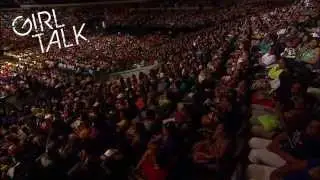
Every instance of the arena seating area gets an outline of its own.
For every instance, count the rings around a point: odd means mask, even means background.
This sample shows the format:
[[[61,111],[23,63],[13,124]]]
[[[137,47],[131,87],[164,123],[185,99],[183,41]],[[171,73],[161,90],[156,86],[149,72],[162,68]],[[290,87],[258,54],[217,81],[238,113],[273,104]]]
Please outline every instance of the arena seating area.
[[[195,2],[187,1],[157,1],[141,3],[137,5],[100,5],[4,9],[0,11],[0,47],[4,54],[0,58],[0,180],[64,179],[69,180],[180,180],[238,180],[242,179],[253,180],[304,180],[319,179],[320,175],[320,88],[320,4],[316,1],[276,1],[254,0],[225,3],[204,0]],[[12,20],[18,16],[29,16],[33,13],[53,8],[57,11],[58,20],[69,26],[87,23],[83,33],[89,41],[70,48],[52,48],[49,52],[41,53],[37,38],[19,37],[12,31]],[[16,1],[15,4],[35,4],[48,3],[49,1]],[[73,32],[66,30],[66,37],[71,36]]]

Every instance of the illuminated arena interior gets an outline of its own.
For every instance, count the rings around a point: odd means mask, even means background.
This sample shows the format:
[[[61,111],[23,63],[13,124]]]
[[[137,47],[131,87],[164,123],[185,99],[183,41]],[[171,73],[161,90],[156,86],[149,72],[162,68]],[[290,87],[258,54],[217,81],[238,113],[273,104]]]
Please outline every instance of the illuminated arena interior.
[[[43,179],[50,180],[174,180],[217,180],[303,180],[320,179],[320,88],[320,6],[318,1],[308,0],[299,1],[287,0],[247,0],[235,1],[201,0],[197,1],[185,0],[121,0],[117,1],[55,0],[1,0],[0,6],[0,179],[27,180]]]

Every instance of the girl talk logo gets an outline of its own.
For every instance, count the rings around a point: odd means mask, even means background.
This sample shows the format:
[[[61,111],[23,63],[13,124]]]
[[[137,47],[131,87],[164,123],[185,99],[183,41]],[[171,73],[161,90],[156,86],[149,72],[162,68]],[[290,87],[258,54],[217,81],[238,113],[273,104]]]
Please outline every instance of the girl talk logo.
[[[38,38],[41,50],[42,53],[49,52],[51,45],[57,45],[61,49],[62,47],[66,48],[70,47],[75,46],[75,44],[68,42],[65,35],[65,24],[58,24],[56,13],[54,9],[52,9],[51,12],[46,11],[42,11],[35,14],[31,14],[31,17],[26,18],[22,16],[18,16],[13,20],[12,25],[13,30],[15,34],[21,37],[28,36],[32,31],[36,33],[32,35],[32,38]],[[81,40],[88,42],[88,39],[81,34],[85,26],[84,22],[78,30],[74,24],[72,27],[74,38],[76,45],[79,45]],[[50,40],[45,47],[43,39],[46,29],[53,30],[51,36]]]

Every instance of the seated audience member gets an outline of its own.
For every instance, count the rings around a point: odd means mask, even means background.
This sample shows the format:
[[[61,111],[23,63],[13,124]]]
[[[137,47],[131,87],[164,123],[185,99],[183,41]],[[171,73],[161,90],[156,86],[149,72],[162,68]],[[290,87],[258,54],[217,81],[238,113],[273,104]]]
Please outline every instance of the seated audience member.
[[[318,43],[316,39],[313,39],[310,41],[298,50],[298,55],[296,59],[299,61],[300,61],[304,62],[308,64],[315,65],[319,63],[320,53],[320,49]]]
[[[279,62],[279,67],[283,70],[278,74],[277,79],[278,79],[280,80],[280,84],[279,88],[277,88],[275,92],[276,94],[276,98],[281,104],[285,105],[288,103],[289,103],[291,95],[291,89],[293,81],[293,78],[291,73],[290,72],[286,62],[284,59],[280,59]]]
[[[223,124],[219,124],[216,129],[213,135],[208,139],[198,143],[193,147],[193,159],[194,163],[201,165],[210,167],[210,165],[214,165],[220,161],[224,156],[227,152],[230,144],[230,141],[225,132]]]
[[[301,136],[301,140],[297,142],[291,150],[286,152],[285,148],[281,149],[281,144],[283,148],[285,146],[282,140],[287,138],[282,134],[277,137],[271,142],[267,140],[251,139],[250,142],[250,146],[257,148],[265,146],[268,149],[254,149],[250,152],[249,159],[252,161],[263,163],[261,164],[253,164],[249,165],[247,173],[249,179],[259,179],[259,178],[275,180],[278,179],[293,180],[295,179],[300,180],[315,179],[319,178],[319,169],[320,163],[319,159],[320,143],[320,122],[315,120],[311,121],[306,130]],[[258,141],[260,145],[257,144]]]
[[[272,46],[273,43],[270,38],[265,38],[264,40],[259,43],[258,47],[260,51],[258,51],[262,54],[267,54],[270,50]]]
[[[274,168],[279,168],[285,165],[295,164],[297,161],[315,159],[319,158],[320,146],[320,122],[316,120],[312,120],[308,125],[304,132],[300,133],[296,133],[292,138],[285,133],[280,134],[272,140],[263,139],[254,137],[249,141],[249,145],[252,149],[249,155],[249,159],[252,163],[257,164],[262,164],[270,170],[269,167]],[[248,169],[249,176],[253,166],[249,167],[249,171]]]
[[[132,122],[131,126],[129,128],[126,132],[127,140],[133,150],[134,154],[134,159],[140,157],[145,149],[147,143],[148,137],[146,130],[143,124],[141,123]]]
[[[149,180],[165,180],[168,175],[167,169],[164,167],[160,166],[157,156],[158,156],[160,148],[160,139],[157,138],[150,141],[146,151],[142,157],[142,158],[138,164],[136,169],[140,169],[141,167],[142,175],[143,177]]]
[[[178,103],[177,106],[175,114],[175,121],[180,124],[182,124],[188,121],[188,117],[183,103]]]
[[[251,131],[252,135],[256,137],[260,137],[270,139],[276,134],[276,131],[279,127],[279,121],[276,115],[270,114],[267,112],[263,112],[264,114],[257,117],[256,116],[256,120],[255,120],[252,118],[251,122],[253,126],[252,125]]]
[[[209,113],[202,116],[201,119],[201,125],[203,129],[214,130],[217,124],[217,118],[214,112],[209,112]]]
[[[267,66],[271,65],[276,62],[276,58],[277,60],[275,53],[275,48],[273,47],[268,51],[270,52],[268,52],[262,56],[260,61],[259,62],[260,65],[263,66]]]

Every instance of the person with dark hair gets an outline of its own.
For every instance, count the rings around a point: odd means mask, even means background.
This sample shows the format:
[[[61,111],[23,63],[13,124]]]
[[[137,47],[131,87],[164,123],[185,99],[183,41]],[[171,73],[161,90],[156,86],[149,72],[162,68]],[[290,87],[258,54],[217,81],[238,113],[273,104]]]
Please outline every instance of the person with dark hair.
[[[158,156],[160,145],[160,139],[158,138],[154,138],[149,142],[148,147],[146,151],[142,157],[136,168],[138,170],[140,170],[141,169],[143,177],[149,180],[165,180],[168,175],[167,169],[164,167],[159,165],[159,161],[158,163],[159,158],[156,158],[160,156]]]
[[[285,105],[286,104],[287,104],[291,96],[291,91],[290,89],[292,85],[292,80],[293,82],[292,76],[288,69],[286,65],[286,63],[284,59],[280,59],[279,61],[279,65],[282,70],[281,74],[279,76],[280,83],[280,87],[276,90],[276,96],[277,100],[279,100],[281,104]]]
[[[248,175],[252,178],[256,178],[259,172],[264,174],[266,176],[270,176],[270,174],[274,172],[278,177],[285,168],[283,167],[294,165],[295,163],[300,164],[301,161],[309,161],[313,162],[319,160],[320,144],[320,122],[317,120],[312,120],[308,125],[304,132],[298,136],[293,139],[288,138],[288,136],[283,133],[279,135],[273,140],[265,140],[257,138],[252,138],[249,143],[250,147],[255,148],[250,151],[249,158],[251,162],[256,163],[249,166],[248,171]],[[266,164],[267,165],[258,165],[259,162]],[[280,172],[276,172],[278,167]],[[282,172],[285,173],[286,171]]]
[[[319,64],[320,52],[319,44],[317,39],[311,38],[311,40],[310,41],[306,41],[303,46],[299,49],[297,57],[297,60],[300,61],[304,62],[308,64],[315,65],[315,64]]]
[[[219,124],[216,128],[216,130],[213,135],[206,140],[200,142],[196,144],[193,148],[193,162],[199,165],[206,167],[210,167],[210,164],[214,165],[220,161],[228,151],[230,146],[230,140],[226,134],[223,124]]]

